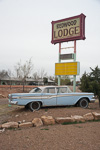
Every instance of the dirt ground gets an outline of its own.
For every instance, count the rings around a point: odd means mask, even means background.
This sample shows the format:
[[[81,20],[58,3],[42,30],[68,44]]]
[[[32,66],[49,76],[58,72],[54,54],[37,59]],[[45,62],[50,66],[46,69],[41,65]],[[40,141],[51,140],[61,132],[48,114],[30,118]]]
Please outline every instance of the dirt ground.
[[[0,133],[0,149],[3,150],[54,150],[100,150],[100,122],[85,122],[87,123],[68,125],[59,125],[59,124],[47,126],[40,127],[36,127],[17,129],[9,129],[2,133]],[[25,107],[13,106],[8,106],[8,102],[7,98],[5,99],[0,99],[0,124],[1,124],[8,121],[22,121],[20,122],[27,121],[31,121],[36,117],[40,117],[43,115],[57,117],[64,117],[74,115],[83,115],[89,112],[100,112],[98,101],[94,103],[89,105],[89,108],[85,109],[84,109],[77,107],[57,107],[43,108],[38,111],[32,112],[30,110],[23,108]]]

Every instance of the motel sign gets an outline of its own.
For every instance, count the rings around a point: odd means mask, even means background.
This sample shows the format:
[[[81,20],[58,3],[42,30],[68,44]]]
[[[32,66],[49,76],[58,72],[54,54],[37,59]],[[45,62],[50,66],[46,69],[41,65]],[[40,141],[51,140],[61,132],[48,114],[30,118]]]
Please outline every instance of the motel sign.
[[[51,43],[54,44],[64,42],[76,40],[84,40],[85,38],[85,16],[84,14],[80,14],[80,15],[64,19],[55,21],[52,21],[52,39]]]

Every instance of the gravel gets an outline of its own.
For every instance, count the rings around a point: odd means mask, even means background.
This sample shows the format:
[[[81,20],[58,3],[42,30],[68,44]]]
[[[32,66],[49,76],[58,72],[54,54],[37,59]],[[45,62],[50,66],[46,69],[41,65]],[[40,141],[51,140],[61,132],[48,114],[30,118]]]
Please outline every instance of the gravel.
[[[100,150],[100,122],[87,122],[85,123],[69,125],[57,125],[59,124],[40,127],[36,127],[17,129],[8,129],[4,131],[6,132],[0,133],[0,149],[3,150],[54,150]],[[40,117],[43,115],[57,117],[64,117],[74,115],[83,115],[90,112],[96,112],[100,113],[100,110],[98,102],[94,103],[95,104],[90,104],[88,109],[84,109],[77,107],[57,107],[43,108],[38,111],[32,112],[28,110],[23,107],[16,106],[8,107],[8,103],[7,99],[0,99],[0,109],[3,113],[0,113],[0,119],[1,123],[7,121],[32,121],[32,119],[36,117]]]

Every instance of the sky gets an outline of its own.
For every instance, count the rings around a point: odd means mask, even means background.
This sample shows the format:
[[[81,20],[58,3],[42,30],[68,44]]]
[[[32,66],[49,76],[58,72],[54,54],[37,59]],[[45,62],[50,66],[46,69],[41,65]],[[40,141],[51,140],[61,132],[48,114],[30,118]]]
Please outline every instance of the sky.
[[[100,0],[43,0],[0,0],[0,71],[10,69],[14,73],[14,67],[20,60],[23,64],[31,58],[34,66],[33,73],[42,69],[44,69],[48,76],[55,76],[55,65],[58,61],[59,44],[51,44],[51,40],[52,30],[51,22],[54,21],[78,15],[82,13],[86,16],[85,23],[85,32],[86,40],[76,40],[76,58],[80,63],[80,75],[77,77],[80,78],[85,71],[88,73],[90,72],[90,67],[94,68],[98,65],[100,69]],[[66,42],[62,43],[62,47],[73,46],[74,42]],[[63,53],[73,52],[73,48],[62,52]]]

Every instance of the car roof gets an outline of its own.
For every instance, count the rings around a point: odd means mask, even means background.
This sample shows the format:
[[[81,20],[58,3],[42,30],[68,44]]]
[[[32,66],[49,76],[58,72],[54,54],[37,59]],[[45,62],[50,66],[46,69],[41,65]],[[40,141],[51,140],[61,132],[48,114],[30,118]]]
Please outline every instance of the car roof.
[[[55,87],[53,88],[60,87],[69,87],[67,86],[54,86],[50,85],[52,86],[40,86],[37,88],[39,88],[43,90],[44,88]]]

